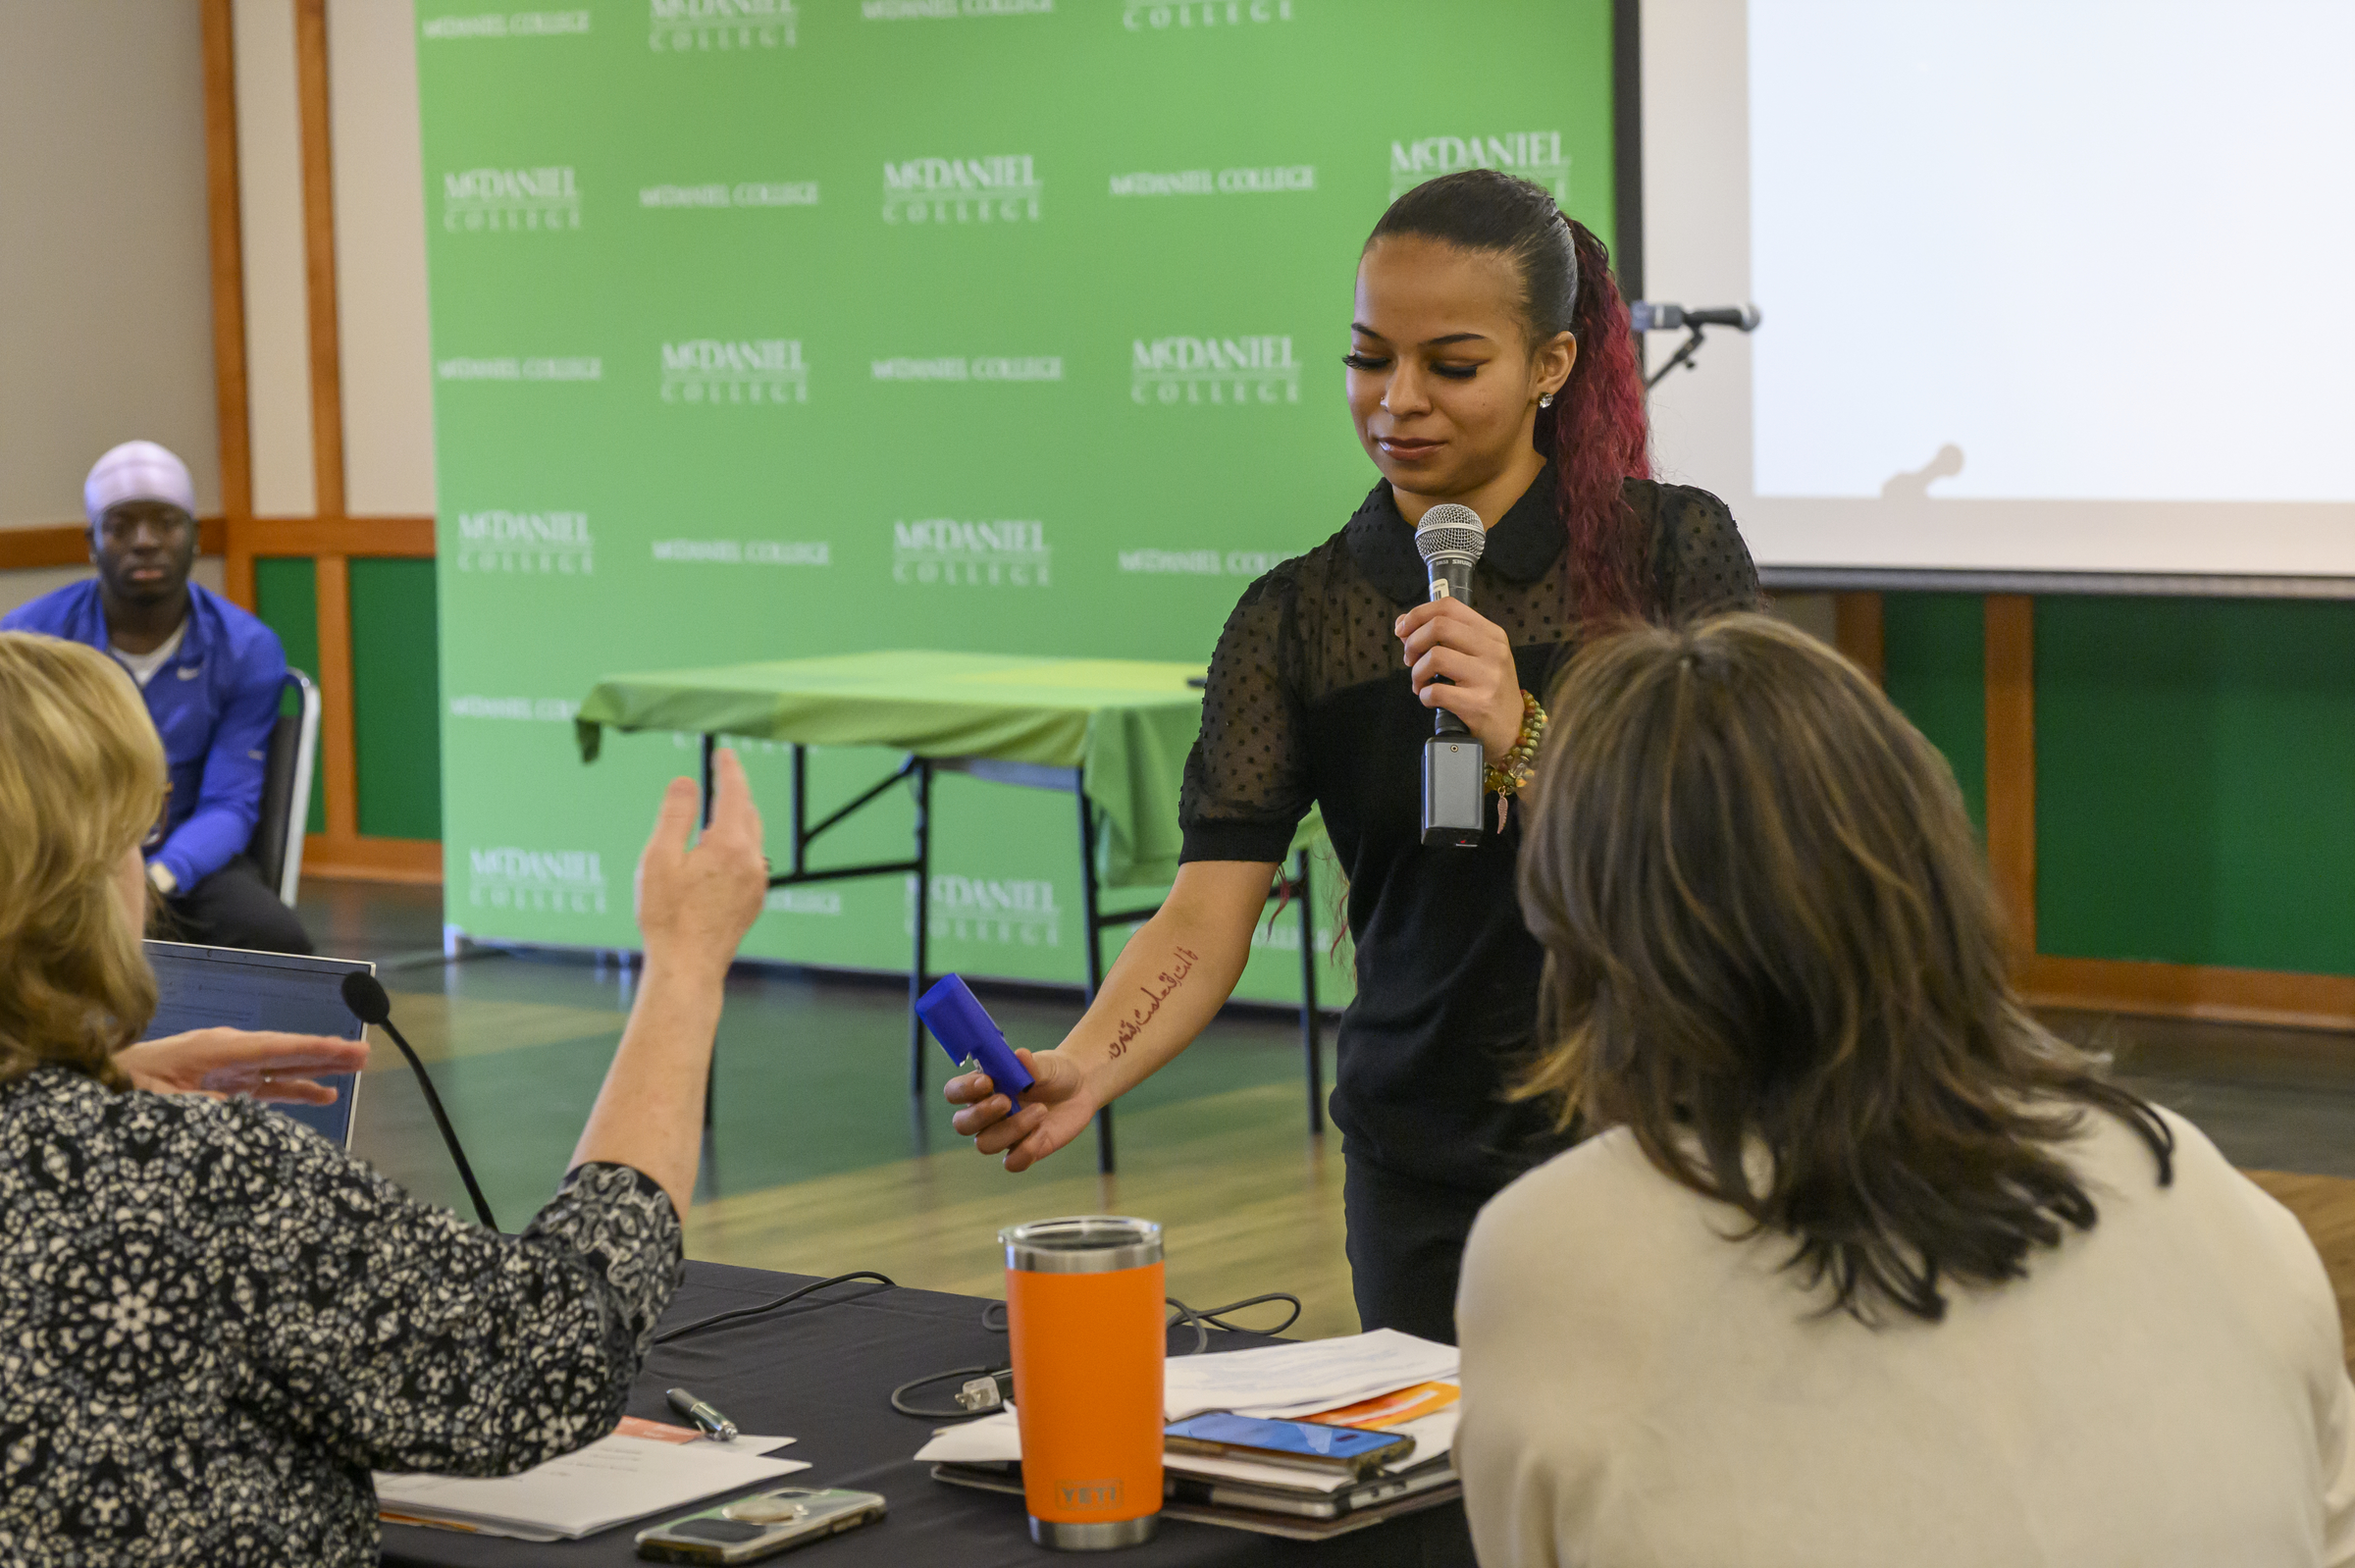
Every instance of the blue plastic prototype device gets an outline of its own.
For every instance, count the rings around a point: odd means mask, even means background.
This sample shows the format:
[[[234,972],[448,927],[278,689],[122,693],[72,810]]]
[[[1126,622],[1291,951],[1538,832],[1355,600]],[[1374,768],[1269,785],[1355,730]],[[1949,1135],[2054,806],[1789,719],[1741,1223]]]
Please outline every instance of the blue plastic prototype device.
[[[932,986],[916,1004],[916,1012],[959,1068],[977,1067],[991,1078],[993,1087],[1019,1106],[1020,1095],[1035,1084],[1034,1075],[1020,1063],[1001,1031],[959,974],[949,974]]]

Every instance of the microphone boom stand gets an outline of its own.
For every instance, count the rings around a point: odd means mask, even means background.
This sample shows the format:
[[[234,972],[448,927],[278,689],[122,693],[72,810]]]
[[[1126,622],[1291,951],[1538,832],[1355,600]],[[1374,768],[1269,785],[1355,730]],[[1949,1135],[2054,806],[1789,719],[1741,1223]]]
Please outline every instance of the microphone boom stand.
[[[1681,366],[1698,369],[1693,359],[1704,339],[1704,328],[1697,324],[1689,327],[1689,336],[1672,356],[1654,373],[1646,378],[1645,387],[1647,393],[1671,372]]]

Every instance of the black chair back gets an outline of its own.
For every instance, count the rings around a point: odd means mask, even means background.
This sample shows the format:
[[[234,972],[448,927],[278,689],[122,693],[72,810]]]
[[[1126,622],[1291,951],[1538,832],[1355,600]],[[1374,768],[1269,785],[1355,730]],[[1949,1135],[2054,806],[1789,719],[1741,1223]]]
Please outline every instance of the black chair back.
[[[264,782],[254,832],[246,852],[259,871],[262,882],[276,894],[282,887],[290,841],[301,829],[310,802],[295,799],[304,732],[307,681],[290,671],[287,689],[293,701],[294,712],[281,712],[273,726],[266,753]]]

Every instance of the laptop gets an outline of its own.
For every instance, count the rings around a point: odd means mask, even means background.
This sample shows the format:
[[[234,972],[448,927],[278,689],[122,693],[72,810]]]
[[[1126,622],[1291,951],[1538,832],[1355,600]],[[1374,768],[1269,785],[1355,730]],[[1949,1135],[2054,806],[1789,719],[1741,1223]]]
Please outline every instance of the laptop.
[[[142,944],[158,983],[158,1009],[142,1038],[153,1039],[208,1027],[286,1031],[363,1040],[366,1027],[342,1001],[340,989],[344,974],[375,971],[369,962],[265,953],[149,940]],[[359,1073],[318,1074],[318,1081],[338,1091],[333,1105],[273,1104],[269,1107],[319,1132],[339,1147],[349,1148]]]

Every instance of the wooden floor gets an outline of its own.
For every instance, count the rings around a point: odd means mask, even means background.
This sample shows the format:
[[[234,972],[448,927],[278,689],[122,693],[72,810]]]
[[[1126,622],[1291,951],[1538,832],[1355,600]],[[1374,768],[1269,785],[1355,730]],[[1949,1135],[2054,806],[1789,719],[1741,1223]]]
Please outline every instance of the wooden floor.
[[[904,1284],[995,1297],[1004,1294],[997,1228],[1025,1220],[1084,1212],[1126,1213],[1156,1219],[1165,1226],[1170,1294],[1203,1307],[1278,1289],[1301,1296],[1305,1310],[1294,1332],[1314,1337],[1357,1332],[1343,1242],[1337,1133],[1315,1145],[1301,1135],[1298,1090],[1273,1085],[1223,1094],[1122,1118],[1123,1169],[1110,1178],[1095,1174],[1092,1145],[1074,1145],[1033,1171],[1015,1176],[962,1145],[917,1159],[703,1204],[689,1217],[688,1251],[697,1258],[819,1275],[877,1268]],[[2338,1295],[2350,1365],[2355,1365],[2355,1179],[2253,1171],[2250,1176],[2300,1219],[2317,1245]]]
[[[1120,1117],[1121,1170],[1110,1177],[1096,1174],[1092,1139],[1073,1144],[1034,1170],[1015,1176],[962,1144],[928,1156],[701,1204],[689,1215],[687,1251],[694,1258],[819,1275],[876,1268],[906,1285],[1001,1297],[1004,1263],[995,1239],[1000,1227],[1076,1212],[1129,1214],[1156,1220],[1165,1228],[1168,1292],[1192,1306],[1209,1307],[1271,1291],[1289,1291],[1304,1303],[1296,1334],[1325,1336],[1358,1332],[1343,1245],[1338,1133],[1312,1142],[1302,1132],[1301,1095],[1296,1085],[1240,1089]],[[1274,1320],[1245,1314],[1247,1326]]]

